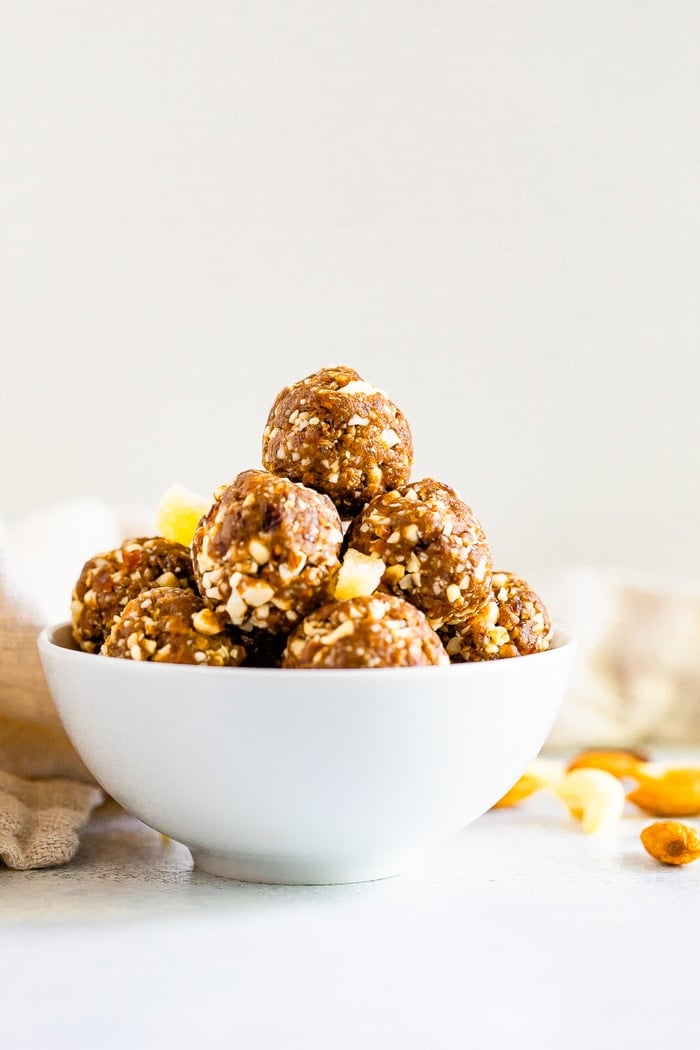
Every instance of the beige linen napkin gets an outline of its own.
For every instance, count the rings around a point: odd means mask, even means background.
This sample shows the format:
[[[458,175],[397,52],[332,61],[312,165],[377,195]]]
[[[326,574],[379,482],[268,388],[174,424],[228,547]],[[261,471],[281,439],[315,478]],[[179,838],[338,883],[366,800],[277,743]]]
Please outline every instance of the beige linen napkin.
[[[67,618],[71,587],[85,560],[98,551],[116,547],[124,535],[124,524],[102,504],[76,499],[25,519],[10,531],[0,523],[0,859],[12,868],[43,867],[64,863],[74,855],[78,845],[77,832],[103,797],[67,738],[46,686],[36,647],[37,634],[46,623]]]
[[[536,583],[556,622],[566,625],[578,639],[579,653],[567,694],[546,746],[550,749],[567,752],[589,746],[649,746],[693,747],[700,745],[700,579],[650,575],[635,571],[572,566]]]
[[[0,771],[0,859],[9,867],[17,869],[42,868],[62,864],[72,859],[79,845],[77,831],[84,824],[92,809],[104,799],[99,788],[73,781],[60,779],[28,780]]]

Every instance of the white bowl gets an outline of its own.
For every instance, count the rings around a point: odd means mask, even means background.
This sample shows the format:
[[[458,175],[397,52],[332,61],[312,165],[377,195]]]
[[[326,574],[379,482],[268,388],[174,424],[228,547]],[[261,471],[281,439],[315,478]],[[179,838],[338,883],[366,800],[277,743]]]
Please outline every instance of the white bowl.
[[[114,659],[76,651],[66,624],[42,631],[39,647],[47,682],[69,736],[88,768],[109,794],[151,827],[188,845],[199,869],[244,881],[311,884],[353,882],[386,877],[404,871],[425,846],[476,819],[504,794],[538,753],[555,717],[574,659],[575,645],[567,633],[558,631],[551,651],[513,659],[442,667],[395,669],[307,670],[201,667]]]

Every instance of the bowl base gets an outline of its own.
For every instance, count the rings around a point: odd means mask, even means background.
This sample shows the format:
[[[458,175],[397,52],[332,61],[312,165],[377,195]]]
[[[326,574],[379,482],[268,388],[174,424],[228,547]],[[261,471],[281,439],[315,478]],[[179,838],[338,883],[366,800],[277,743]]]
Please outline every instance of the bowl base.
[[[417,854],[412,854],[387,857],[383,855],[366,857],[360,859],[340,856],[297,857],[293,856],[275,858],[245,854],[220,853],[206,850],[191,849],[196,868],[204,872],[224,878],[245,882],[286,885],[328,885],[354,883],[384,879],[399,875],[415,864]]]

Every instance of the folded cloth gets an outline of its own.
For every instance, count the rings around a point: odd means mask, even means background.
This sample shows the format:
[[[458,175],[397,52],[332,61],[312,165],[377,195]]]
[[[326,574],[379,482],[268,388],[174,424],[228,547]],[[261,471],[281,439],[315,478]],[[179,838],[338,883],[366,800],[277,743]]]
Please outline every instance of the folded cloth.
[[[85,560],[99,551],[116,547],[128,533],[141,531],[133,522],[125,522],[100,502],[76,499],[27,518],[10,530],[0,526],[0,858],[12,867],[39,867],[66,862],[77,849],[76,832],[102,796],[65,733],[45,682],[36,646],[37,634],[46,623],[68,618],[71,588]]]
[[[79,842],[77,832],[84,824],[93,808],[103,801],[104,796],[99,788],[69,780],[55,779],[29,781],[0,771],[0,859],[9,867],[17,869],[43,868],[63,864],[72,859],[78,848]]]
[[[571,566],[535,583],[556,621],[571,630],[579,642],[579,654],[566,697],[547,743],[550,750],[567,751],[589,746],[697,746],[700,742],[700,579],[656,576],[633,571]]]

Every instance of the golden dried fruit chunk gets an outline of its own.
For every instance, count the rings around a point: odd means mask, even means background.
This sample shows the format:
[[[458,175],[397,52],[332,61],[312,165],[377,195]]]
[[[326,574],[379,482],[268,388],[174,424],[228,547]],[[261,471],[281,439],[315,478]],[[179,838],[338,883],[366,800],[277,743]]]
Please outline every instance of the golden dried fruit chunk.
[[[652,773],[648,770],[639,770],[634,776],[639,786],[627,796],[630,801],[649,814],[655,816],[679,817],[700,815],[700,768],[673,768]]]
[[[553,786],[559,778],[559,770],[552,763],[539,760],[533,763],[528,769],[500,800],[494,804],[493,809],[513,807],[543,788]]]
[[[156,512],[156,531],[167,540],[178,542],[188,547],[191,545],[195,529],[200,519],[210,509],[211,501],[177,483],[169,487],[160,499]]]
[[[602,770],[590,768],[580,768],[566,773],[555,787],[555,793],[566,804],[573,818],[581,820],[583,831],[588,834],[597,832],[610,827],[620,819],[624,807],[625,797],[625,790],[619,779],[611,773]]]
[[[661,863],[669,865],[682,865],[690,863],[700,858],[700,835],[692,828],[682,823],[671,821],[653,823],[643,830],[640,836],[642,843],[649,854]]]
[[[374,593],[381,580],[386,568],[384,561],[380,558],[364,554],[350,547],[346,553],[339,571],[334,597],[337,601],[368,596]]]
[[[579,768],[593,768],[602,770],[619,778],[633,776],[649,761],[647,756],[625,749],[601,748],[587,750],[576,755],[568,764],[567,771],[571,771]]]
[[[493,809],[506,808],[512,807],[518,804],[544,786],[542,782],[538,778],[527,772],[519,778],[519,779],[499,801],[494,804]]]

